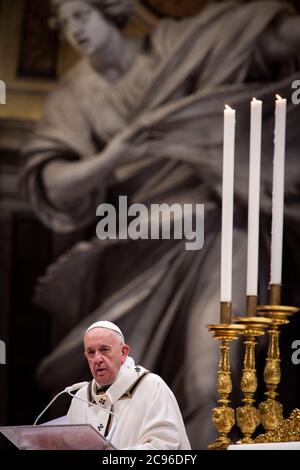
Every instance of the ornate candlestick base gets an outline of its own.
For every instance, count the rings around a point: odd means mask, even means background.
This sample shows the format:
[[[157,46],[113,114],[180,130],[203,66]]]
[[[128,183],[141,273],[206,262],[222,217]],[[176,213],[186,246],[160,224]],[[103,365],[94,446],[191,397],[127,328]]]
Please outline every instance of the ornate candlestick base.
[[[234,410],[229,405],[229,395],[232,390],[232,386],[230,366],[229,356],[230,350],[230,342],[238,338],[238,334],[242,332],[245,328],[243,325],[231,324],[216,324],[212,325],[207,325],[208,329],[214,333],[214,339],[221,341],[220,349],[221,353],[218,371],[217,388],[220,398],[218,401],[218,407],[213,409],[213,416],[212,420],[220,435],[213,443],[209,445],[209,450],[225,450],[231,442],[228,435],[235,423]]]
[[[280,425],[283,419],[283,413],[282,404],[276,400],[278,394],[276,390],[281,378],[280,363],[280,351],[279,344],[280,326],[290,323],[288,317],[299,311],[299,309],[295,307],[276,305],[265,305],[257,307],[259,315],[269,318],[272,322],[268,332],[269,334],[269,344],[267,358],[264,373],[264,380],[266,384],[266,390],[265,394],[268,399],[259,405],[261,422],[266,431],[272,431]]]
[[[241,442],[244,443],[253,443],[252,435],[260,423],[259,410],[253,406],[254,402],[254,394],[257,389],[257,378],[255,362],[255,355],[256,337],[264,334],[265,330],[272,322],[270,319],[253,316],[237,317],[235,322],[245,326],[245,330],[241,333],[246,337],[244,341],[245,347],[244,365],[241,383],[241,389],[244,395],[243,401],[244,405],[236,410],[237,423],[244,436]]]
[[[272,431],[260,435],[256,437],[255,442],[260,443],[286,442],[293,441],[300,441],[300,409],[294,409],[289,418],[282,421],[279,427]]]

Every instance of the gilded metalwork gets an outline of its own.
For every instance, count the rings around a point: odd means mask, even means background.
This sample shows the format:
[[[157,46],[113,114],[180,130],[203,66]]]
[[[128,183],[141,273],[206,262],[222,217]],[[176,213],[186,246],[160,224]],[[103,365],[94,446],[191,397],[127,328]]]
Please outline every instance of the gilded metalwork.
[[[282,421],[280,425],[275,429],[264,434],[262,434],[256,437],[255,442],[262,443],[283,442],[296,441],[300,441],[300,409],[294,409],[289,418]]]
[[[214,339],[221,340],[220,351],[221,352],[218,370],[217,390],[220,396],[217,407],[213,409],[213,415],[212,420],[219,433],[219,435],[213,443],[209,445],[209,450],[225,450],[231,442],[228,435],[235,423],[234,411],[230,406],[229,395],[232,389],[231,373],[229,356],[230,352],[230,342],[237,339],[239,333],[243,331],[245,327],[243,325],[229,324],[219,324],[215,325],[207,325],[208,329],[214,333]]]
[[[231,442],[228,436],[231,430],[235,423],[234,410],[230,407],[225,405],[213,409],[213,414],[212,421],[218,431],[220,435],[213,443],[209,445],[209,450],[226,450],[228,446],[229,446]]]
[[[241,382],[241,389],[244,396],[242,401],[244,405],[236,409],[236,415],[237,423],[244,436],[241,442],[246,443],[252,443],[253,441],[252,436],[260,422],[259,410],[254,405],[255,400],[254,395],[257,389],[257,378],[255,360],[255,355],[256,337],[263,335],[267,327],[271,324],[271,320],[254,316],[246,316],[244,317],[237,317],[236,322],[245,326],[245,330],[242,332],[245,338],[244,342],[245,348],[244,365]]]
[[[267,399],[259,405],[261,423],[267,432],[275,430],[280,425],[283,420],[283,408],[280,402],[275,399],[278,395],[277,388],[281,380],[280,359],[280,349],[279,344],[280,326],[290,323],[288,317],[299,311],[299,309],[295,307],[277,305],[273,305],[258,306],[259,315],[269,318],[272,322],[268,332],[269,334],[269,344],[264,375],[264,379],[266,386],[266,390],[265,395]],[[271,301],[280,300],[280,285],[272,285]]]
[[[261,424],[263,425],[264,429],[268,431],[276,429],[280,425],[283,420],[283,407],[281,403],[272,398],[271,400],[270,398],[260,404],[259,407]]]
[[[221,325],[207,325],[214,334],[214,338],[221,341],[220,349],[221,353],[218,371],[217,389],[220,396],[217,407],[213,411],[213,422],[219,433],[218,438],[210,445],[208,449],[217,450],[226,449],[230,442],[229,434],[235,423],[234,410],[230,407],[229,395],[232,390],[232,384],[229,360],[230,342],[237,338],[239,332],[244,335],[245,352],[243,370],[241,382],[241,389],[243,393],[243,406],[236,409],[236,421],[243,434],[242,443],[254,443],[252,436],[260,422],[268,432],[257,437],[254,442],[279,442],[300,440],[300,410],[295,409],[288,420],[283,421],[283,406],[276,400],[277,394],[277,387],[281,380],[279,337],[280,333],[280,327],[289,323],[288,317],[299,311],[296,307],[280,306],[281,290],[281,285],[271,285],[270,305],[257,306],[257,296],[247,296],[247,316],[237,318],[235,324],[231,326],[231,303],[221,303]],[[255,400],[254,395],[257,389],[257,377],[255,359],[256,338],[264,334],[268,327],[269,344],[264,375],[264,380],[266,384],[266,400],[259,405],[259,410],[254,406]],[[237,330],[233,327],[242,328]]]
[[[260,415],[259,411],[255,406],[251,405],[245,405],[236,409],[236,413],[237,425],[241,430],[244,436],[240,442],[243,443],[253,443],[252,435],[260,423]]]

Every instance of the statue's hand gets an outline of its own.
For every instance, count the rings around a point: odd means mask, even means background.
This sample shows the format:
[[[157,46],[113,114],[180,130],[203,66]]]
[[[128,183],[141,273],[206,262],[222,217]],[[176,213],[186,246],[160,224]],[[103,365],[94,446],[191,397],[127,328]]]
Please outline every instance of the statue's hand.
[[[138,123],[134,123],[123,130],[116,135],[109,143],[105,149],[99,156],[101,159],[106,158],[110,163],[115,164],[120,163],[124,161],[133,161],[139,158],[144,155],[147,149],[147,133]]]

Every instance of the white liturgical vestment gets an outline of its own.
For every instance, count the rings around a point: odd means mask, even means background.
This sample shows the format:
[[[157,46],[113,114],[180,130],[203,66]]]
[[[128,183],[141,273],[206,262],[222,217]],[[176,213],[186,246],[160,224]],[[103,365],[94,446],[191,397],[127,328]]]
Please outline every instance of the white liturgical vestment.
[[[71,424],[89,424],[106,436],[117,449],[158,450],[189,450],[190,446],[181,414],[175,396],[166,384],[158,375],[150,373],[141,366],[136,366],[131,358],[128,358],[122,366],[115,382],[103,393],[97,392],[98,386],[94,380],[78,391],[73,399],[68,412],[68,416]]]

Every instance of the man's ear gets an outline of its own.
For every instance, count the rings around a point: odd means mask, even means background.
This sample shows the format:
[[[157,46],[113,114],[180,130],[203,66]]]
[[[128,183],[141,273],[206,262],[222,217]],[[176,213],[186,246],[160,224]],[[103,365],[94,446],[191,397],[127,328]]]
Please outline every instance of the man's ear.
[[[125,344],[122,347],[122,354],[121,363],[123,364],[125,361],[130,351],[130,349],[129,345]]]

